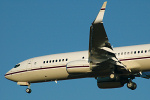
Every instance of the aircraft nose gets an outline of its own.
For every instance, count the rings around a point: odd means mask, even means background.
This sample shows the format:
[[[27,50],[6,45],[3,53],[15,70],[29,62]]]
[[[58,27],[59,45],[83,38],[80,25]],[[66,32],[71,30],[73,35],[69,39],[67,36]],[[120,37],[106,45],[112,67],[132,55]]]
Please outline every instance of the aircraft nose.
[[[10,74],[8,72],[4,75],[6,79],[10,79],[9,76]]]
[[[12,70],[9,71],[4,75],[6,79],[14,81],[13,80],[12,76],[11,73],[12,75],[11,71]]]

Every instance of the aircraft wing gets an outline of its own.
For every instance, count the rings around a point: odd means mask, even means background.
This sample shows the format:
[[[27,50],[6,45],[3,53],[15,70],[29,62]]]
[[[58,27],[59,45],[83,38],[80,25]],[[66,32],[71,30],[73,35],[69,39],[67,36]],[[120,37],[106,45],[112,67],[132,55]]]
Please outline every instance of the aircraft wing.
[[[105,70],[116,69],[116,68],[123,71],[123,70],[127,71],[125,65],[124,65],[119,61],[115,55],[115,52],[114,54],[113,49],[111,45],[108,40],[108,38],[106,34],[106,32],[103,25],[103,18],[107,2],[104,2],[104,3],[96,18],[92,24],[90,28],[90,32],[89,47],[89,58],[90,66],[91,70],[95,71],[98,70]]]

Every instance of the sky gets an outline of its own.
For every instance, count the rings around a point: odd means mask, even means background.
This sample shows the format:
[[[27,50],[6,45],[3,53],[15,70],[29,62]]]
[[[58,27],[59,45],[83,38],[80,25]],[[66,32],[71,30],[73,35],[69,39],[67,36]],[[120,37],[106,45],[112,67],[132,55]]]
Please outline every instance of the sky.
[[[66,100],[111,100],[131,100],[135,99],[137,100],[146,99],[150,98],[149,92],[150,88],[150,80],[141,78],[137,78],[133,81],[137,83],[137,89],[134,91],[130,90],[125,86],[121,88],[113,89],[99,89],[97,86],[97,81],[93,78],[78,79],[72,80],[58,81],[58,83],[53,82],[37,83],[31,84],[32,93],[28,95],[25,91],[26,87],[19,86],[14,82],[8,80],[4,78],[5,73],[15,66],[18,63],[27,59],[39,56],[61,53],[79,51],[88,50],[89,40],[89,32],[90,26],[93,21],[96,17],[104,1],[105,0],[13,0],[0,0],[0,63],[1,61],[0,70],[0,100]],[[104,17],[104,26],[110,42],[113,47],[127,46],[131,45],[146,44],[150,43],[150,5],[149,7],[150,1],[148,0],[108,0],[108,1]]]

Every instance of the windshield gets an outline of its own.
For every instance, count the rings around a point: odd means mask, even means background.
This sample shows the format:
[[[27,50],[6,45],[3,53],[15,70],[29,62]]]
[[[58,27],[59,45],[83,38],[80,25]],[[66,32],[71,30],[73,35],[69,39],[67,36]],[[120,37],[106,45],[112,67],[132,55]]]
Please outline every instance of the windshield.
[[[17,66],[16,64],[14,68],[16,68],[20,66],[20,64],[17,64]]]

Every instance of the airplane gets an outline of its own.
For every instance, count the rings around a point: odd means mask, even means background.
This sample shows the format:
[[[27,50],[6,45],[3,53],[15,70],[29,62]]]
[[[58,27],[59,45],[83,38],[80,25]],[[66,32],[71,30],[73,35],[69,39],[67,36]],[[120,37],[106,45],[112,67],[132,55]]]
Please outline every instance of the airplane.
[[[5,78],[12,81],[17,82],[18,85],[23,86],[29,86],[26,90],[27,93],[31,93],[31,90],[30,85],[33,83],[46,82],[51,81],[55,81],[57,84],[57,81],[64,80],[83,78],[95,78],[97,81],[97,86],[102,89],[106,89],[117,88],[123,87],[126,83],[129,89],[134,90],[137,88],[137,84],[132,80],[138,77],[149,79],[150,77],[150,64],[149,66],[150,58],[150,44],[139,45],[120,47],[113,48],[109,42],[103,23],[103,18],[107,2],[108,1],[104,2],[96,18],[90,27],[89,48],[89,50],[85,51],[73,52],[49,55],[32,58],[28,59],[17,64],[16,64],[14,68],[13,68],[5,74]]]

